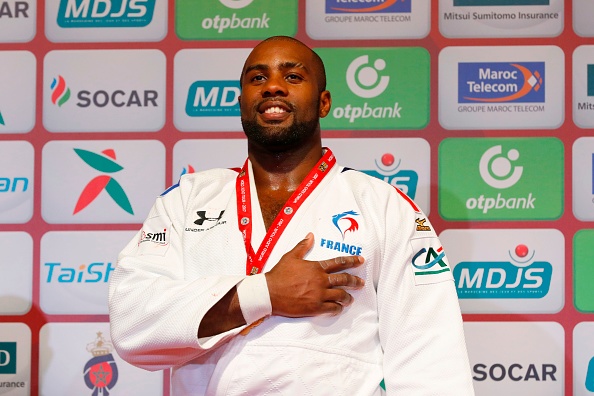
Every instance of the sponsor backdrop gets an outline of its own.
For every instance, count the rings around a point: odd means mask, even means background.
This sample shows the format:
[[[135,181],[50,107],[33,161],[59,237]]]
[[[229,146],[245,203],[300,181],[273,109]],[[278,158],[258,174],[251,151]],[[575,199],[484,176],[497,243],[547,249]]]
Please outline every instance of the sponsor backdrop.
[[[120,250],[139,228],[155,198],[183,174],[208,168],[241,166],[247,154],[238,110],[239,76],[244,58],[258,41],[272,35],[294,36],[317,50],[328,66],[328,86],[334,97],[332,112],[322,121],[324,144],[332,147],[341,163],[391,183],[409,195],[428,213],[444,244],[462,307],[477,395],[594,395],[594,133],[594,0],[174,0],[0,0],[0,293],[0,395],[169,395],[168,372],[146,372],[126,364],[112,348],[105,293]]]

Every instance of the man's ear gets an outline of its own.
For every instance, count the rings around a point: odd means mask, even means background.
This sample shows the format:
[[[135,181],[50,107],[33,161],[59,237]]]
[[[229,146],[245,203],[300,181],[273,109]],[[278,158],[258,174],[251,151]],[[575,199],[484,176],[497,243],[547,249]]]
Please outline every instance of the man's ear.
[[[319,104],[320,102],[319,110],[319,114],[320,118],[322,118],[326,117],[329,113],[331,109],[332,99],[331,100],[331,95],[329,91],[325,90],[320,93],[320,97]]]
[[[241,96],[240,94],[237,98],[239,106],[240,104],[241,106]]]

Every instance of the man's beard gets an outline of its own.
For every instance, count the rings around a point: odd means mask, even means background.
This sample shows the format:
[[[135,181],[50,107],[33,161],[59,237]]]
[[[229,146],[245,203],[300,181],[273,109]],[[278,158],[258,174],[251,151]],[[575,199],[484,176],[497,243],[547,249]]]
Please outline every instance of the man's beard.
[[[241,119],[243,128],[248,140],[266,148],[275,149],[281,149],[295,147],[308,140],[311,136],[315,134],[319,124],[319,117],[309,121],[301,122],[296,122],[288,127],[272,126],[266,127],[259,125],[255,120]]]

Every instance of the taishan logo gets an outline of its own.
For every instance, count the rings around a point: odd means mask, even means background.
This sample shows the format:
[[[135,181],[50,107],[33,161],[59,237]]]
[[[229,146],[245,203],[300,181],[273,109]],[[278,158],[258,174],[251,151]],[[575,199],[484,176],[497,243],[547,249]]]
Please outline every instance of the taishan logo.
[[[111,353],[113,349],[113,345],[110,340],[104,338],[102,332],[98,332],[96,340],[88,344],[86,348],[93,356],[85,365],[83,372],[86,386],[93,391],[93,396],[109,396],[109,390],[112,390],[118,380],[118,368],[114,358]]]
[[[326,0],[326,13],[410,13],[412,0],[377,0],[346,2],[343,0]]]
[[[516,63],[495,62],[491,63],[458,63],[458,103],[545,103],[544,79],[545,73],[545,62],[528,62]]]
[[[119,183],[113,177],[106,175],[100,175],[91,180],[85,187],[79,197],[74,210],[73,214],[76,214],[85,208],[98,197],[98,196],[104,189],[118,206],[130,214],[134,214],[131,204],[125,192]],[[122,166],[115,162],[116,157],[114,149],[107,149],[102,151],[102,155],[89,151],[81,149],[74,149],[77,155],[88,165],[101,172],[109,173],[113,173],[123,170]]]
[[[384,153],[380,159],[375,160],[377,170],[362,170],[362,172],[382,180],[399,189],[413,199],[415,198],[418,182],[418,175],[415,171],[403,169],[398,170],[401,164],[401,160],[396,161],[394,155],[390,153]]]
[[[70,89],[67,87],[66,82],[60,74],[57,78],[54,78],[50,86],[51,90],[51,101],[54,105],[58,105],[60,107],[70,99],[71,93]]]

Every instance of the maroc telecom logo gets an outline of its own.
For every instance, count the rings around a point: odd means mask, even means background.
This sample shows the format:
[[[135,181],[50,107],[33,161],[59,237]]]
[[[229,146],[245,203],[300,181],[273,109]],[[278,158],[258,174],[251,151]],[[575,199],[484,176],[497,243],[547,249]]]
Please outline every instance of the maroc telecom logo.
[[[105,190],[118,206],[128,213],[133,215],[134,213],[128,197],[120,184],[112,177],[108,175],[100,175],[91,180],[84,188],[77,201],[73,214],[76,214],[85,208],[98,197],[101,192]],[[116,158],[114,149],[107,149],[100,152],[104,155],[81,149],[74,149],[77,155],[88,165],[94,169],[106,173],[113,173],[123,170],[122,166],[115,162]]]
[[[544,103],[545,99],[544,79],[545,75],[545,62],[534,62],[508,63],[504,62],[478,63],[466,63],[460,62],[458,66],[458,103]]]
[[[54,105],[58,105],[60,107],[70,99],[71,92],[66,83],[65,79],[60,75],[58,77],[53,79],[50,86],[51,90],[51,101]]]
[[[346,211],[332,216],[332,222],[337,229],[338,229],[342,236],[344,241],[345,236],[348,231],[353,233],[358,230],[359,226],[357,221],[352,217],[360,215],[356,212],[352,210]]]
[[[379,160],[375,158],[376,170],[362,170],[362,172],[382,180],[399,189],[413,199],[415,198],[418,182],[418,174],[413,170],[402,169],[398,170],[401,164],[402,160],[400,159],[396,162],[394,155],[390,153],[384,153]]]
[[[387,0],[376,2],[374,3],[381,3],[376,5],[369,5],[369,2],[346,2],[338,0],[326,0],[326,13],[410,13],[412,0]]]

